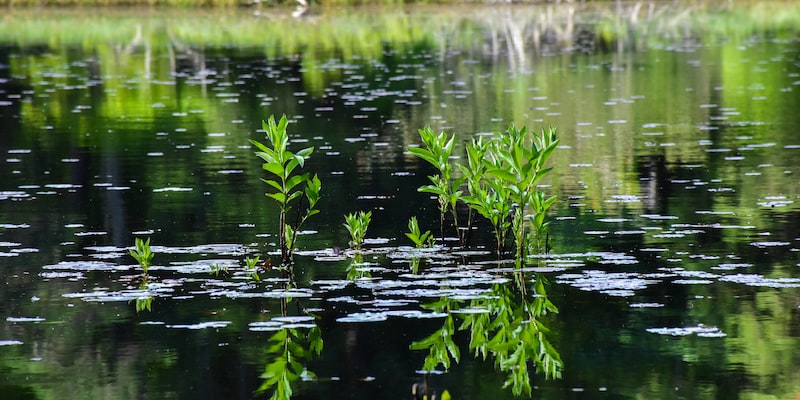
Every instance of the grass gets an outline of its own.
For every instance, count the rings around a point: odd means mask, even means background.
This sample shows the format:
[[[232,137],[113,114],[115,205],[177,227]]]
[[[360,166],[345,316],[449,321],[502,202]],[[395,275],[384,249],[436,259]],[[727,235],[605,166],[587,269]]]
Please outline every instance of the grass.
[[[295,1],[268,0],[264,1],[258,0],[1,0],[0,5],[13,6],[53,6],[57,7],[70,6],[159,6],[182,7],[206,7],[229,8],[234,7],[263,8],[279,6],[298,5]],[[317,0],[311,3],[317,6],[330,6],[334,7],[345,6],[382,5],[427,4],[481,4],[485,2],[478,0]],[[516,3],[543,3],[539,0],[523,0]],[[612,0],[602,0],[601,2]]]
[[[452,7],[414,2],[415,7],[380,1],[366,3],[344,0],[341,5],[366,4],[362,7],[339,7],[337,1],[312,4],[312,17],[297,19],[291,17],[293,5],[241,7],[243,3],[230,0],[200,0],[190,13],[178,5],[189,4],[187,0],[150,0],[142,2],[80,1],[65,0],[62,4],[82,7],[37,7],[50,2],[29,0],[0,0],[0,5],[10,6],[0,18],[0,41],[22,46],[46,45],[55,48],[68,45],[93,48],[111,43],[125,47],[137,37],[155,51],[173,46],[188,47],[223,47],[232,45],[260,49],[268,57],[302,54],[304,61],[327,59],[334,51],[346,60],[356,55],[360,59],[380,59],[387,44],[399,52],[422,46],[434,48],[452,45],[469,48],[476,44],[482,45],[486,37],[505,38],[511,28],[519,28],[524,38],[543,37],[544,33],[557,35],[559,41],[570,43],[575,32],[591,29],[598,41],[609,45],[617,41],[627,42],[636,37],[635,43],[663,47],[664,43],[680,40],[687,34],[708,34],[724,37],[766,34],[777,36],[796,32],[800,22],[800,3],[782,2],[760,3],[738,2],[721,4],[695,3],[682,5],[656,3],[653,8],[628,6],[618,9],[607,2],[589,2],[578,5],[490,6],[477,3],[468,7]]]

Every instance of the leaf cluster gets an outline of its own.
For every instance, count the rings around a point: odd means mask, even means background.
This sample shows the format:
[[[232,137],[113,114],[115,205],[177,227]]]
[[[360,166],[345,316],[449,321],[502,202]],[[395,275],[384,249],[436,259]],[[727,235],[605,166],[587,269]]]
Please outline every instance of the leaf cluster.
[[[450,160],[455,146],[455,135],[448,136],[445,132],[435,133],[429,126],[417,131],[425,147],[408,147],[409,152],[432,165],[438,171],[437,175],[428,176],[431,184],[421,186],[418,191],[436,195],[440,214],[440,234],[444,239],[444,222],[448,210],[452,216],[457,235],[462,246],[465,245],[465,239],[459,227],[459,221],[456,209],[456,205],[463,193],[460,189],[465,177],[453,178],[453,168]]]
[[[345,215],[345,222],[343,225],[347,230],[350,235],[351,239],[349,243],[351,247],[357,250],[361,249],[368,228],[371,221],[372,211],[365,212],[361,210],[356,213],[352,213]]]
[[[138,263],[142,269],[144,274],[147,275],[153,259],[154,255],[150,248],[150,237],[145,241],[137,237],[135,240],[135,246],[133,249],[129,249],[129,253]]]
[[[404,234],[414,243],[417,248],[429,247],[433,247],[433,238],[430,231],[428,230],[423,233],[420,228],[416,216],[413,216],[409,219],[408,226],[409,231]]]
[[[482,136],[473,139],[466,147],[466,164],[456,164],[458,174],[454,173],[452,160],[456,135],[449,136],[443,132],[436,135],[429,126],[418,131],[423,144],[421,147],[410,147],[408,151],[436,168],[439,174],[428,177],[431,183],[420,187],[418,191],[437,195],[440,213],[440,227],[443,235],[445,215],[449,210],[462,247],[468,242],[467,236],[472,224],[472,212],[477,213],[487,219],[493,226],[497,248],[498,258],[504,251],[509,233],[513,234],[516,260],[523,260],[529,247],[541,251],[548,224],[545,219],[547,210],[556,200],[556,196],[546,197],[542,191],[537,190],[536,185],[553,168],[544,166],[559,144],[555,128],[543,129],[538,137],[529,132],[525,126],[518,128],[512,122],[505,132],[496,134],[487,140]],[[461,229],[456,205],[460,201],[467,205],[466,230]],[[525,223],[530,223],[533,227],[529,233]]]
[[[289,135],[287,131],[288,121],[284,114],[277,123],[273,115],[266,121],[262,121],[262,128],[266,133],[267,145],[253,139],[249,141],[259,150],[254,153],[263,161],[262,169],[267,172],[269,177],[260,179],[271,188],[265,195],[276,202],[280,211],[279,236],[282,258],[282,262],[289,263],[296,238],[296,233],[306,220],[320,211],[316,207],[320,197],[321,181],[316,174],[312,176],[308,173],[299,173],[296,169],[304,167],[305,161],[314,152],[314,147],[307,147],[295,152],[288,149]],[[289,213],[297,202],[303,204],[303,198],[307,207],[303,209],[299,209],[295,223],[291,224],[288,220]]]
[[[245,269],[247,274],[249,278],[255,281],[261,281],[261,278],[259,274],[259,267],[258,265],[260,261],[260,255],[253,258],[249,257],[245,257]]]

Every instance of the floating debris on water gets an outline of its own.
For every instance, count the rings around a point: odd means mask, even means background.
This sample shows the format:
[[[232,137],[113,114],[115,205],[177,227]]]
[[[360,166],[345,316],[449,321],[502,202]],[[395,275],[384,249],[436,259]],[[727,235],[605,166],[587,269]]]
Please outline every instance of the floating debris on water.
[[[153,189],[153,192],[157,193],[164,192],[186,192],[193,191],[193,188],[183,187],[163,187],[165,188],[161,188]]]
[[[765,242],[751,242],[750,245],[753,246],[760,248],[764,248],[779,247],[788,246],[792,243],[788,242],[774,241],[767,241]]]
[[[7,317],[6,320],[8,322],[18,323],[23,322],[32,322],[37,323],[45,321],[45,318],[37,317]]]
[[[185,329],[195,330],[214,328],[224,328],[231,324],[231,321],[211,321],[209,322],[204,322],[193,324],[184,324],[168,325],[164,325],[168,328]]]
[[[569,273],[556,276],[556,283],[569,285],[580,289],[584,291],[595,291],[613,296],[624,297],[633,296],[636,290],[641,290],[652,284],[660,283],[661,279],[652,279],[643,274],[621,272],[615,273],[608,273],[604,271],[593,270],[590,270],[579,273]]]
[[[750,286],[755,286],[777,288],[793,288],[800,287],[800,278],[767,278],[761,275],[755,274],[736,274],[734,275],[728,275],[721,278],[718,280],[729,282],[744,284]]]
[[[646,329],[647,332],[654,333],[659,335],[678,336],[682,336],[695,335],[701,337],[725,337],[727,335],[716,327],[707,327],[701,324],[693,327],[651,328]]]
[[[631,308],[661,308],[665,306],[664,304],[660,303],[632,303],[628,306]]]
[[[348,315],[344,317],[337,318],[337,322],[350,323],[373,322],[380,322],[388,320],[388,316],[386,313],[360,312],[356,312]]]

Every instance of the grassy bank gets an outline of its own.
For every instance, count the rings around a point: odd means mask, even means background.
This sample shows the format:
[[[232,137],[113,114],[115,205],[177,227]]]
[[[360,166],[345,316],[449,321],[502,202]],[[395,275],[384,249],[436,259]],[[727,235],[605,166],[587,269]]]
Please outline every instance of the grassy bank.
[[[81,46],[112,45],[124,48],[145,45],[149,47],[217,47],[234,46],[261,48],[270,56],[337,50],[346,60],[349,53],[364,56],[380,54],[386,44],[403,47],[459,42],[467,48],[484,46],[491,37],[490,43],[517,43],[524,47],[553,46],[574,46],[583,37],[590,37],[593,45],[602,48],[617,48],[616,42],[633,43],[637,46],[662,45],[672,42],[681,43],[690,36],[710,34],[721,37],[739,37],[751,35],[795,36],[800,26],[800,3],[740,3],[720,10],[718,5],[702,3],[676,6],[672,3],[628,3],[621,5],[602,3],[586,3],[577,5],[499,6],[476,5],[469,7],[421,5],[411,7],[377,6],[352,8],[315,6],[302,18],[293,18],[294,7],[271,7],[260,10],[225,9],[200,9],[188,11],[180,8],[148,7],[8,8],[0,19],[0,43],[22,46]]]
[[[299,5],[295,0],[0,0],[0,6],[15,6],[19,7],[42,6],[54,7],[73,6],[81,7],[110,6],[159,6],[182,7],[210,7],[233,8],[262,8]],[[382,5],[427,4],[479,4],[487,2],[479,0],[311,0],[312,5],[335,6]],[[540,0],[523,0],[514,2],[533,4],[545,2]],[[602,2],[609,0],[593,0]]]
[[[616,3],[616,0],[515,0],[511,1],[499,0],[0,0],[0,6],[17,6],[21,7],[40,6],[51,6],[55,7],[72,6],[82,7],[107,6],[166,6],[185,7],[264,8],[278,6],[297,6],[299,1],[307,2],[312,6],[348,6],[371,5],[441,4],[496,4],[501,5],[512,4],[574,4],[597,3]],[[646,3],[652,3],[677,4],[671,1],[656,1]],[[703,3],[696,1],[690,1],[691,4]]]

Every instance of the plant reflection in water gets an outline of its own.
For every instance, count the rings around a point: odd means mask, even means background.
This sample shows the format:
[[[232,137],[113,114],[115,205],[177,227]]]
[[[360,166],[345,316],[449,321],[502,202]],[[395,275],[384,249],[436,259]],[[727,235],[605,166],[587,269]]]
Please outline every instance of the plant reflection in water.
[[[137,314],[145,310],[152,311],[152,304],[154,297],[148,290],[149,281],[149,277],[147,274],[143,274],[141,282],[139,284],[138,289],[143,293],[135,299],[135,307]]]
[[[263,380],[261,386],[254,393],[260,395],[272,390],[271,399],[277,400],[290,399],[293,392],[292,385],[299,379],[307,380],[313,379],[317,376],[306,368],[306,364],[313,358],[320,355],[323,348],[323,341],[320,329],[314,322],[317,318],[306,311],[296,298],[281,298],[281,321],[285,323],[267,340],[266,361],[263,372],[260,376]],[[285,273],[290,279],[286,283],[283,289],[288,290],[293,289],[294,285],[291,274]],[[292,302],[297,306],[298,316],[290,316],[288,311]]]
[[[409,346],[413,350],[428,350],[422,369],[427,372],[432,372],[440,365],[449,370],[452,361],[459,362],[460,358],[459,348],[452,338],[456,331],[470,331],[469,349],[476,358],[492,359],[496,368],[507,374],[504,387],[510,387],[514,395],[531,395],[531,378],[529,369],[532,365],[535,372],[541,373],[548,379],[560,378],[563,364],[558,352],[547,339],[549,331],[541,319],[548,313],[558,313],[557,307],[547,298],[544,277],[536,275],[531,283],[533,293],[527,295],[525,273],[517,270],[514,274],[515,286],[504,284],[493,284],[488,295],[466,301],[445,296],[424,307],[434,312],[446,314],[442,327],[424,339],[414,342]],[[461,321],[457,328],[457,320]]]
[[[364,262],[363,258],[363,254],[359,252],[355,252],[351,261],[346,270],[348,280],[355,280],[367,278],[371,278],[372,275],[369,269],[369,263]]]

